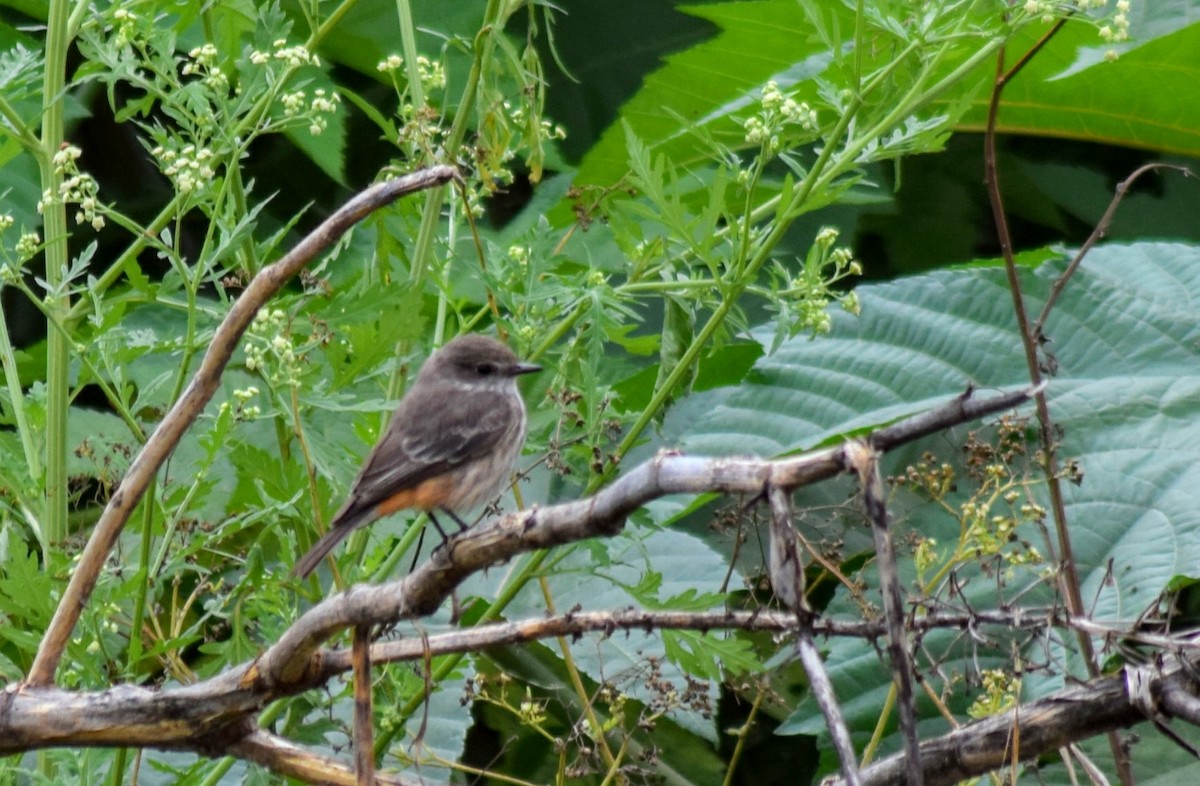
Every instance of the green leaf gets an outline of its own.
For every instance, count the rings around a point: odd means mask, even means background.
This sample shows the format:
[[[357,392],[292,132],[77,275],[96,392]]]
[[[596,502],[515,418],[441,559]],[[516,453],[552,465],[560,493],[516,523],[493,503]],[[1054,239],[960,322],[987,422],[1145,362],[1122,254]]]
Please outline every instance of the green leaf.
[[[1200,332],[1191,306],[1200,296],[1200,249],[1180,244],[1145,243],[1095,248],[1065,290],[1045,328],[1059,369],[1048,390],[1051,413],[1064,432],[1062,453],[1080,462],[1085,482],[1066,488],[1067,511],[1084,598],[1093,599],[1097,617],[1134,618],[1179,574],[1189,574],[1200,559],[1199,518],[1190,492],[1200,483]],[[1024,386],[1028,381],[1002,269],[976,266],[858,288],[862,317],[835,314],[833,331],[826,339],[790,339],[773,355],[761,359],[747,382],[730,392],[699,394],[677,405],[666,421],[689,452],[713,455],[743,454],[778,455],[826,443],[936,406],[971,384],[983,390]],[[874,726],[888,678],[872,645],[855,641],[833,641],[828,663],[852,729],[864,732]],[[1022,268],[1022,284],[1030,312],[1035,315],[1066,262],[1062,258],[1033,270]],[[995,604],[995,584],[964,576],[966,598],[973,604]],[[784,728],[811,734],[823,723],[812,705],[804,703]],[[891,457],[885,472],[902,468],[904,458],[933,444],[943,451],[955,438],[940,436]],[[1026,678],[1026,693],[1037,696],[1062,684],[1062,676]],[[948,521],[921,517],[921,532],[935,536]],[[966,672],[974,666],[954,655],[941,666]]]
[[[608,552],[602,561],[586,549],[574,549],[563,555],[554,568],[550,586],[557,609],[578,607],[588,610],[626,608],[633,602],[645,602],[663,608],[676,608],[675,604],[702,603],[706,609],[727,577],[735,587],[741,580],[736,570],[731,574],[727,561],[699,539],[678,530],[629,530],[620,538],[590,544]],[[579,670],[598,682],[615,673],[637,673],[650,657],[660,661],[663,678],[683,684],[688,667],[696,666],[705,675],[709,670],[702,657],[690,657],[684,662],[663,660],[669,655],[663,638],[656,633],[633,631],[619,636],[603,637],[572,649]],[[529,587],[507,611],[514,618],[544,613],[545,602],[539,589]],[[670,714],[674,721],[707,739],[716,739],[712,719],[681,710]],[[631,697],[650,703],[654,700],[653,691],[639,681],[623,687]],[[717,700],[713,686],[709,685],[712,700]]]
[[[659,366],[657,378],[654,383],[655,391],[662,387],[670,374],[674,372],[686,350],[694,340],[695,326],[695,314],[689,303],[669,297],[665,299]],[[668,393],[668,401],[674,400],[677,395],[690,392],[698,368],[694,363],[692,368],[688,369],[676,385],[675,389]]]
[[[743,673],[762,670],[762,663],[754,656],[752,643],[745,639],[708,632],[685,630],[662,630],[666,656],[690,674],[716,681],[722,680]]]
[[[1200,79],[1200,62],[1194,54],[1200,49],[1200,24],[1193,22],[1200,13],[1200,1],[1180,0],[1176,2],[1135,3],[1139,15],[1131,29],[1132,42],[1115,62],[1107,62],[1103,55],[1111,48],[1100,40],[1093,25],[1081,21],[1069,22],[1005,89],[997,124],[1000,132],[1059,137],[1153,149],[1193,155],[1200,154],[1200,109],[1194,102],[1180,101]],[[1047,27],[1036,25],[1015,36],[1008,46],[1010,63],[1033,44]],[[960,128],[982,130],[986,121],[988,94],[976,97]]]
[[[806,14],[794,0],[763,0],[758,2],[722,3],[688,8],[690,13],[718,24],[722,30],[718,36],[669,58],[663,68],[645,78],[643,88],[621,108],[621,118],[633,134],[644,140],[662,140],[655,149],[679,163],[704,157],[697,140],[686,131],[692,123],[705,124],[719,141],[735,142],[742,130],[731,119],[737,113],[748,114],[754,91],[774,75],[787,73],[789,77],[813,77],[825,71],[834,60],[822,43],[811,38]],[[611,126],[581,162],[577,183],[613,183],[627,172],[625,135],[619,123]]]

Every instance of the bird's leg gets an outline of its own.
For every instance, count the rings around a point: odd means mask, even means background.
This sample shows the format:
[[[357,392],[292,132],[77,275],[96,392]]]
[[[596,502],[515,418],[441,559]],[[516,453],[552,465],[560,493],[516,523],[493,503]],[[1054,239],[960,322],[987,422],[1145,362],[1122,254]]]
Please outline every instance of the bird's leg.
[[[463,522],[461,518],[452,511],[446,508],[441,508],[441,510],[451,517],[456,522],[460,529],[460,533],[469,529],[469,525]]]
[[[422,527],[420,531],[415,549],[413,551],[413,556],[408,573],[409,571],[410,575],[415,569],[421,550],[426,532],[426,528]]]
[[[444,545],[449,539],[432,510],[426,512],[427,517],[435,527],[439,533],[442,539],[442,545]]]

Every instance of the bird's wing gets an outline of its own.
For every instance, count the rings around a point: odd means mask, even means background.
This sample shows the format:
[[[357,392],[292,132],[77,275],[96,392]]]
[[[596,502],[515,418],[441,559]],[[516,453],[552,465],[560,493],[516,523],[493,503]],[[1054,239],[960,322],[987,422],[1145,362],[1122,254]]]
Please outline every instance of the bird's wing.
[[[349,499],[334,521],[361,516],[400,491],[454,469],[491,451],[507,432],[514,416],[506,398],[486,391],[476,395],[468,393],[448,397],[436,391],[422,391],[414,389],[401,403],[388,426],[384,436],[368,458],[353,486]]]

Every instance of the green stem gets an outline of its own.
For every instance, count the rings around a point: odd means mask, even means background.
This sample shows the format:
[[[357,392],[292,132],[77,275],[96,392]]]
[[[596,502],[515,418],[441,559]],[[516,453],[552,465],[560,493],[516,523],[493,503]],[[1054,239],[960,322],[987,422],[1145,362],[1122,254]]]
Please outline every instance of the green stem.
[[[476,101],[485,63],[489,61],[495,36],[504,23],[500,16],[506,4],[501,0],[489,0],[480,30],[474,41],[474,57],[464,90],[455,113],[455,117],[443,147],[444,155],[451,161],[455,159],[466,133],[469,121],[473,117]],[[411,279],[418,283],[423,277],[427,261],[430,257],[446,189],[444,186],[428,190],[424,204],[421,223],[412,253],[413,267]]]
[[[529,360],[534,361],[542,357],[551,347],[556,345],[578,322],[589,310],[589,303],[588,299],[582,299],[567,316],[558,323],[553,330],[544,335],[542,339],[529,354]]]
[[[50,0],[47,16],[41,149],[38,159],[42,189],[53,197],[45,204],[43,213],[45,276],[50,291],[56,291],[62,281],[62,272],[68,264],[68,246],[66,208],[58,194],[63,175],[56,170],[53,159],[64,141],[65,74],[68,43],[68,0]],[[48,543],[61,543],[68,536],[67,457],[67,419],[69,404],[68,352],[70,342],[54,326],[67,314],[70,307],[69,296],[62,295],[46,303],[50,316],[47,332],[46,469],[46,508],[43,519]]]
[[[724,293],[721,301],[642,412],[638,419],[626,434],[614,454],[617,461],[610,465],[615,469],[621,458],[636,444],[644,430],[661,408],[671,393],[689,371],[718,328],[722,325],[742,293],[755,279],[760,269],[766,262],[793,222],[802,213],[797,208],[806,202],[816,182],[834,155],[834,151],[861,105],[861,99],[854,98],[823,145],[821,152],[799,189],[793,193],[789,204],[780,209],[781,219],[776,221],[755,254],[742,269],[738,278]],[[588,493],[592,493],[605,478],[597,475],[588,486]]]
[[[98,386],[111,406],[121,418],[139,443],[145,442],[146,437],[142,428],[107,380],[83,352],[79,352],[77,356],[84,369],[90,376],[90,381]],[[35,293],[23,284],[17,285],[30,301],[46,318],[50,331],[48,338],[56,336],[66,344],[70,344],[70,334],[51,306],[42,302]]]
[[[40,144],[38,138],[33,134],[20,116],[3,95],[0,95],[0,116],[7,121],[11,128],[0,127],[0,129],[15,137],[25,150],[36,157],[40,152]]]
[[[82,24],[93,13],[93,4],[88,0],[77,0],[77,4],[71,13],[67,23],[68,39],[73,40],[76,36]]]
[[[339,6],[331,12],[324,22],[313,32],[306,44],[310,50],[318,46],[341,21],[357,3],[359,0],[344,0]]]
[[[156,481],[151,481],[142,504],[141,537],[139,555],[139,569],[133,578],[137,585],[126,659],[126,676],[130,679],[136,681],[136,670],[143,654],[143,646],[141,640],[141,633],[144,622],[146,605],[151,580],[150,563],[153,540],[152,528],[154,505],[156,494]]]
[[[418,112],[426,107],[426,99],[418,65],[418,58],[419,54],[415,39],[415,26],[410,2],[406,0],[397,0],[397,9],[400,31],[400,37],[406,72],[408,79],[408,94],[414,108]]]
[[[166,250],[158,239],[159,232],[170,222],[184,200],[177,192],[171,201],[165,205],[150,223],[144,228],[131,221],[121,213],[107,212],[106,216],[132,233],[133,240],[113,263],[89,285],[89,291],[97,298],[102,295],[117,282],[130,265],[136,265],[138,256],[149,245],[154,244]],[[78,301],[67,314],[68,324],[84,316],[89,306],[88,301]]]
[[[17,370],[15,357],[7,326],[7,319],[0,309],[0,360],[8,387],[14,421],[22,443],[29,477],[36,482],[41,477],[42,471],[41,456],[24,408],[24,395]],[[4,290],[0,286],[0,294]]]

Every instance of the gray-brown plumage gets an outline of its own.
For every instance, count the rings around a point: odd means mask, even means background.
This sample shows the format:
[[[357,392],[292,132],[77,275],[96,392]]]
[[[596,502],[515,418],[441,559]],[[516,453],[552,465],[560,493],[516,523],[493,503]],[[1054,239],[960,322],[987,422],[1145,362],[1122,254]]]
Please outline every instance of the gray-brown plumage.
[[[437,508],[451,513],[469,510],[492,497],[509,478],[525,439],[526,411],[516,384],[516,376],[541,370],[539,366],[523,363],[501,342],[482,335],[459,336],[431,355],[398,405],[383,436],[364,463],[347,499],[332,521],[328,532],[297,562],[292,574],[307,577],[333,548],[353,530],[397,510],[413,508],[431,512]]]

